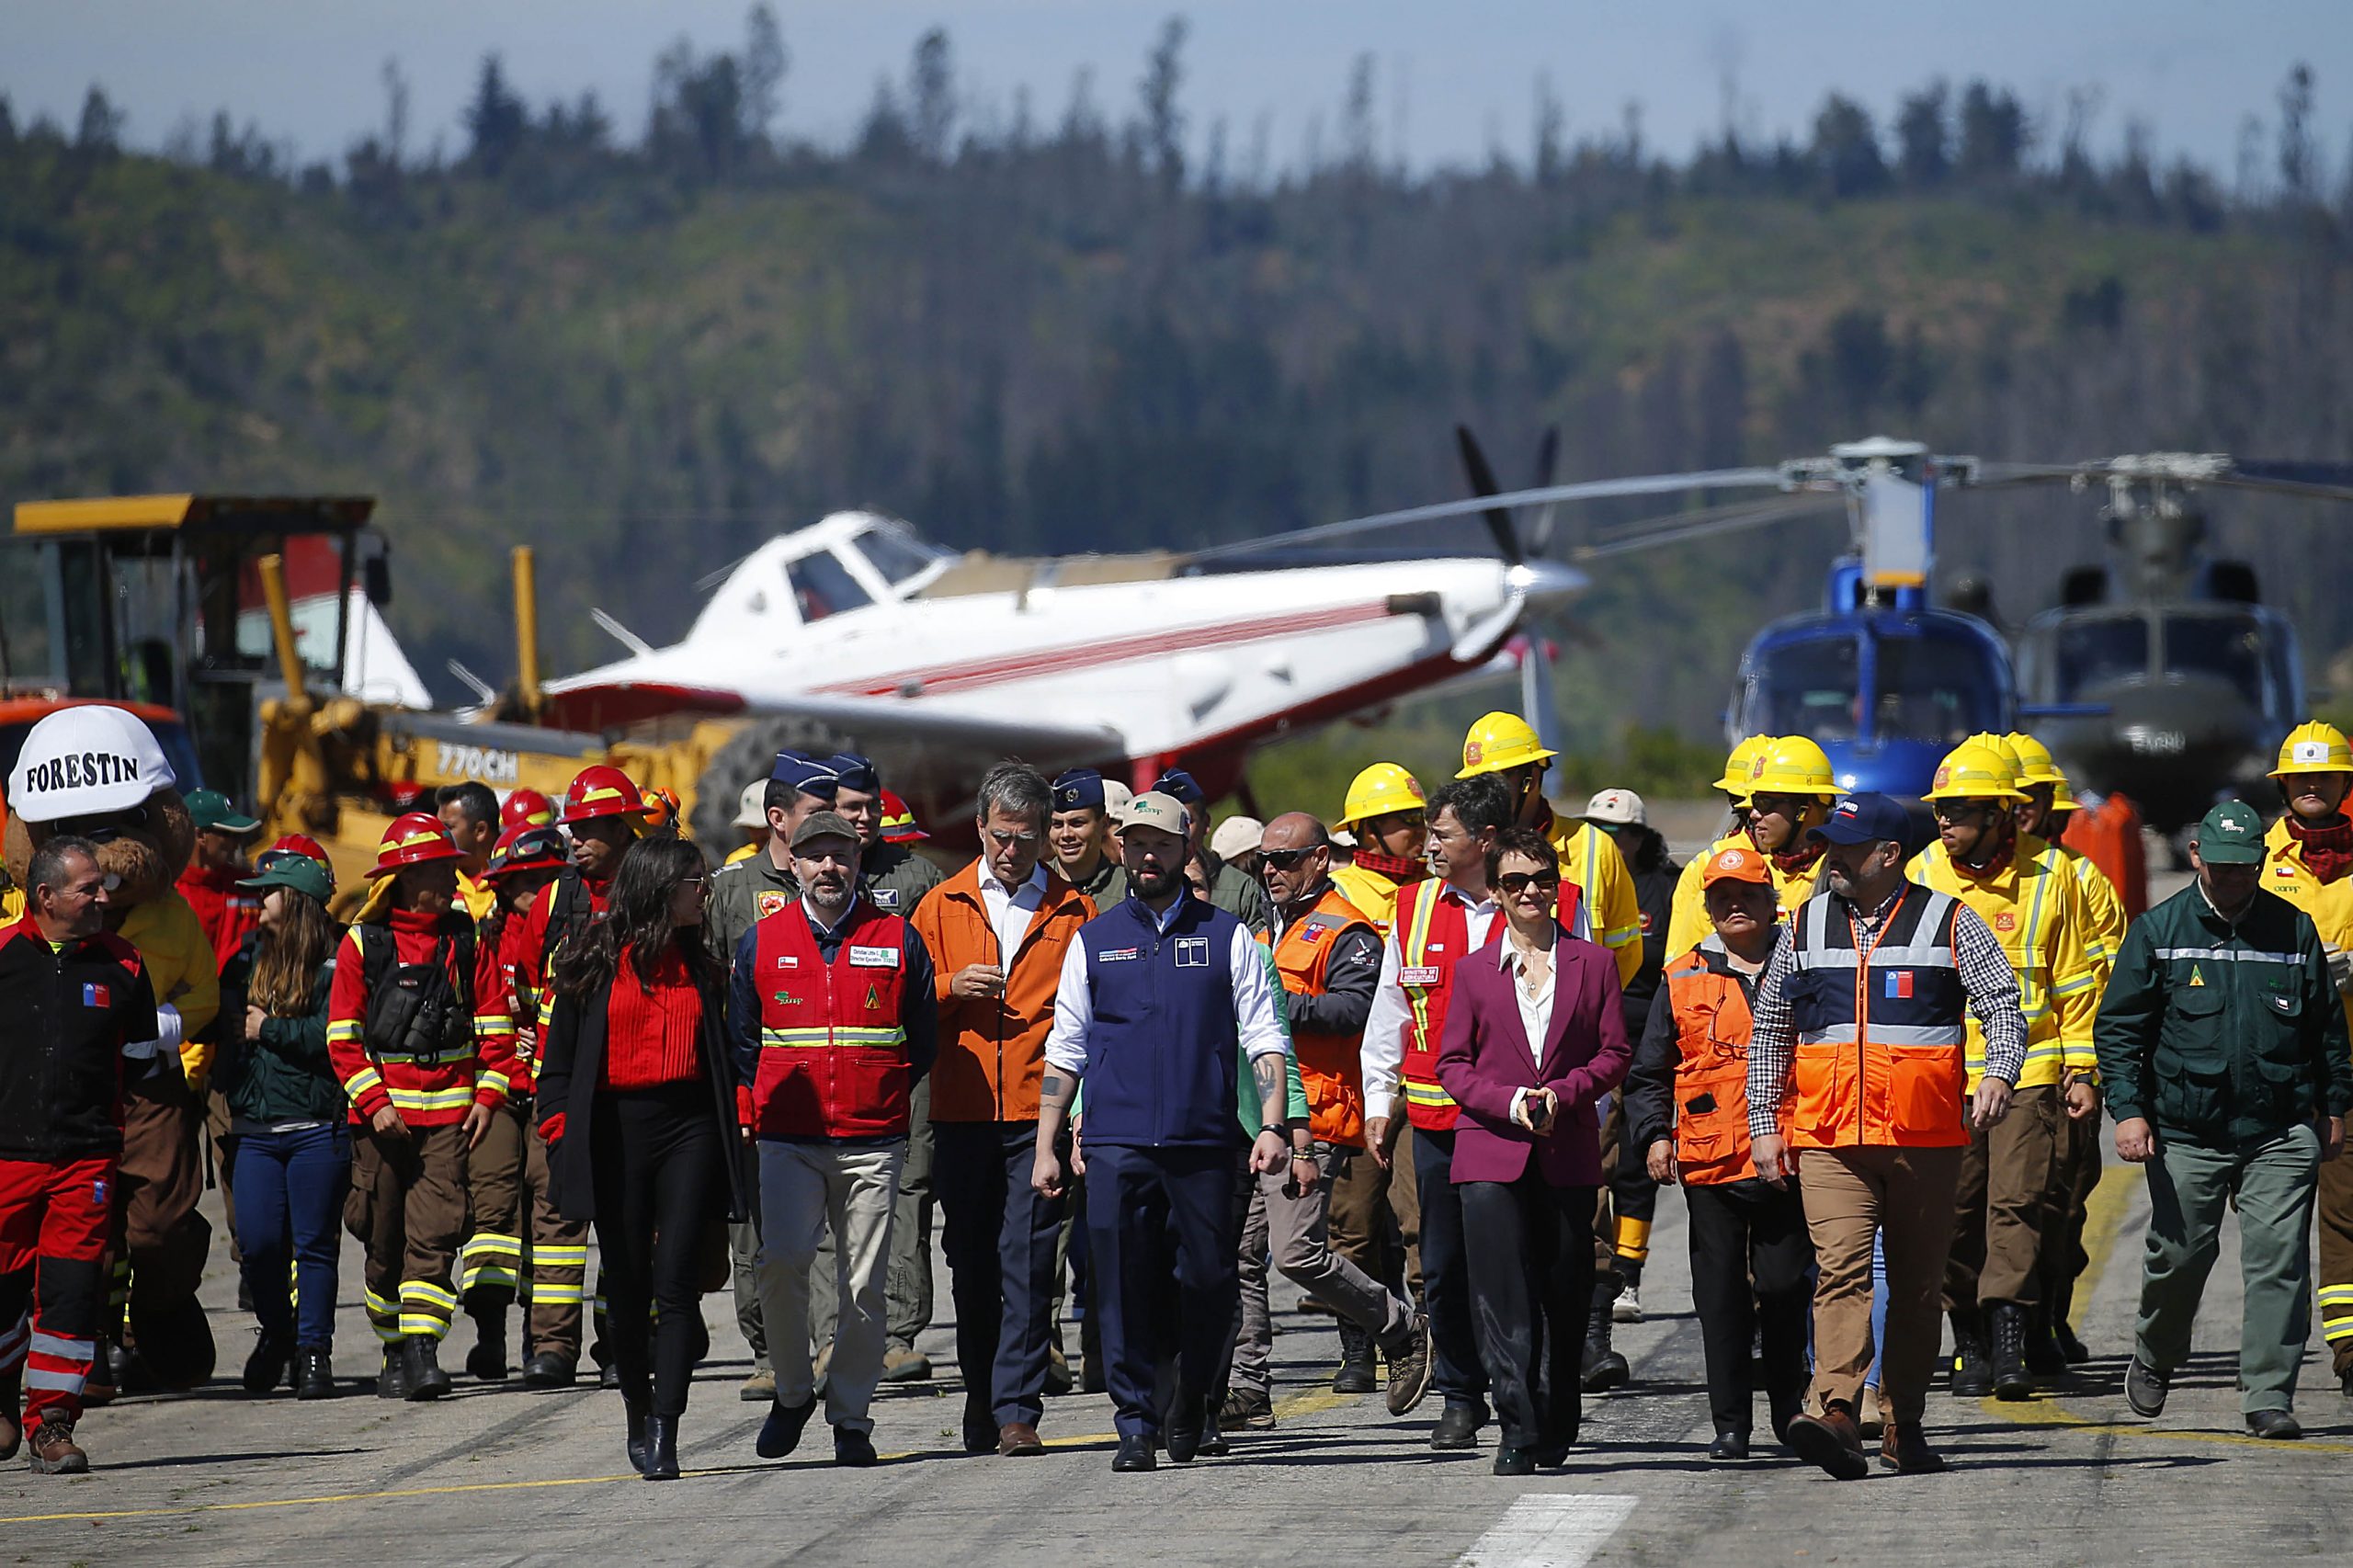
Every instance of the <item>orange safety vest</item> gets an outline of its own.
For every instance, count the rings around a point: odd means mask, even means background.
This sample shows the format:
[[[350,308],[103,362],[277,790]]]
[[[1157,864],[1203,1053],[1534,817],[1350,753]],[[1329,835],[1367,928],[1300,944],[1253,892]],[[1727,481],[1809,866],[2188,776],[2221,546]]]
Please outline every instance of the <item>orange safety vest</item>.
[[[1819,893],[1800,909],[1793,922],[1791,967],[1783,989],[1796,1037],[1792,1067],[1795,1096],[1789,1144],[1801,1149],[1864,1146],[1938,1147],[1967,1144],[1965,996],[1952,945],[1961,902],[1919,884],[1907,885],[1873,942],[1863,946],[1845,900]]]
[[[1361,1031],[1343,1036],[1293,1028],[1291,1040],[1311,1111],[1311,1131],[1315,1140],[1347,1148],[1363,1148],[1364,1097],[1361,1063]],[[1330,956],[1342,934],[1354,926],[1372,930],[1372,923],[1335,888],[1328,889],[1309,914],[1291,923],[1273,948],[1274,960],[1288,992],[1309,996],[1324,994]]]
[[[1722,946],[1712,938],[1670,963],[1665,974],[1679,1051],[1674,1077],[1674,1117],[1676,1153],[1681,1181],[1687,1185],[1721,1185],[1754,1176],[1748,1120],[1747,1075],[1752,1021],[1749,996],[1741,978],[1724,965]],[[1785,1095],[1779,1119],[1785,1142],[1790,1131],[1790,1101]]]

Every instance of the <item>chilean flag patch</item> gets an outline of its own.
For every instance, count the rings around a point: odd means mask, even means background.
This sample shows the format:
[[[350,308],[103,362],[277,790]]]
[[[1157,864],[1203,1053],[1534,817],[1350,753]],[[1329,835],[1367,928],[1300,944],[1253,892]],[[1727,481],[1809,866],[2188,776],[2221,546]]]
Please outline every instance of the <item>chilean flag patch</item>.
[[[1906,970],[1889,971],[1885,978],[1885,996],[1890,999],[1910,999],[1914,996],[1913,971]]]
[[[110,1006],[110,993],[108,985],[97,983],[85,983],[83,988],[83,1003],[86,1007],[103,1008]]]

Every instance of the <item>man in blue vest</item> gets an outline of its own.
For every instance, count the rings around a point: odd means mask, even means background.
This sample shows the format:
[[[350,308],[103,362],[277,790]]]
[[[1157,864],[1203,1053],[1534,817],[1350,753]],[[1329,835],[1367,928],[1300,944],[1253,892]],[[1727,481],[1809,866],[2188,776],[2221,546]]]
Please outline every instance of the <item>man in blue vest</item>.
[[[1095,1291],[1120,1441],[1114,1471],[1152,1471],[1156,1439],[1164,1437],[1172,1461],[1189,1462],[1200,1449],[1215,1374],[1239,1303],[1233,1195],[1239,1062],[1246,1053],[1262,1119],[1249,1165],[1257,1175],[1284,1169],[1289,1158],[1287,1046],[1261,949],[1246,926],[1193,892],[1186,872],[1191,821],[1186,805],[1165,793],[1138,795],[1122,816],[1121,854],[1129,897],[1080,929],[1063,967],[1041,1083],[1033,1187],[1056,1198],[1067,1180],[1055,1143],[1084,1079],[1088,1088],[1077,1168],[1083,1170]],[[1155,1398],[1156,1371],[1172,1300],[1176,1329],[1174,1395],[1164,1412]]]

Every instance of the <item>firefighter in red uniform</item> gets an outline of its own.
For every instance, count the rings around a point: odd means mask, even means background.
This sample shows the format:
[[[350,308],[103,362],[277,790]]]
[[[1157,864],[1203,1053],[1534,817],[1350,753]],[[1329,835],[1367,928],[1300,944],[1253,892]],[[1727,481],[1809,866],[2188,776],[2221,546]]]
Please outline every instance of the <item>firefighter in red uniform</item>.
[[[503,992],[495,953],[483,949],[455,899],[459,851],[437,816],[411,812],[387,827],[371,876],[378,883],[340,947],[331,994],[328,1036],[330,1062],[353,1105],[354,1171],[345,1223],[366,1249],[365,1300],[369,1318],[387,1350],[377,1391],[381,1397],[427,1401],[450,1391],[437,1353],[458,1303],[451,1269],[467,1221],[466,1158],[504,1107],[514,1065],[511,1034],[496,1022]]]
[[[12,1457],[29,1428],[32,1469],[40,1473],[82,1473],[90,1466],[74,1437],[100,1324],[106,1245],[117,1160],[122,1148],[122,1061],[143,1041],[152,1067],[158,1029],[153,994],[135,948],[103,928],[109,893],[89,841],[59,835],[35,852],[26,876],[27,914],[0,936],[0,1004],[13,1026],[0,1035],[0,1460]]]

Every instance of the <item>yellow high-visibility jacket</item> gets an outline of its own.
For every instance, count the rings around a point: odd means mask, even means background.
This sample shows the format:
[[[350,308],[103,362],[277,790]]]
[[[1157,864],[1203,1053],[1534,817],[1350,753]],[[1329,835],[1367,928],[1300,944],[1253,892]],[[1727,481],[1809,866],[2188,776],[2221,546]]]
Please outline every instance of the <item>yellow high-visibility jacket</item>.
[[[2267,835],[2267,855],[2261,877],[2261,887],[2290,901],[2312,918],[2323,942],[2339,948],[2353,947],[2353,874],[2323,885],[2303,862],[2300,846],[2290,835],[2284,815]]]
[[[1590,824],[1555,812],[1542,829],[1560,855],[1563,878],[1580,885],[1593,940],[1609,948],[1622,985],[1641,970],[1643,956],[1641,913],[1633,880],[1613,839]]]
[[[1712,926],[1706,913],[1702,878],[1707,863],[1722,850],[1735,848],[1755,851],[1755,845],[1745,831],[1736,830],[1722,836],[1683,867],[1675,890],[1666,938],[1665,961],[1670,962],[1693,949],[1712,933]],[[1783,916],[1787,919],[1817,891],[1818,865],[1802,871],[1785,872],[1776,866],[1771,868]]]
[[[1953,867],[1940,842],[1929,844],[1907,868],[1911,881],[1957,898],[1981,916],[2006,950],[2019,982],[2021,1008],[2028,1025],[2028,1052],[2018,1087],[2056,1085],[2067,1069],[2090,1076],[2097,1069],[2092,1033],[2104,973],[2086,944],[2086,921],[2076,879],[2038,839],[2024,837],[2008,865],[1997,875],[1983,878],[1963,875]],[[1973,1014],[1967,1018],[1966,1066],[1972,1093],[1984,1074],[1985,1047],[1982,1028]]]
[[[2085,943],[2101,976],[2101,990],[2119,956],[2128,920],[2122,903],[2105,872],[2080,850],[2060,842],[2048,842],[2044,854],[2060,858],[2075,880],[2085,916]]]
[[[212,1044],[197,1040],[220,1012],[219,960],[209,936],[186,899],[174,890],[131,909],[118,934],[139,951],[149,974],[156,1003],[173,1005],[181,1016],[183,1030],[180,1061],[188,1082],[201,1085],[208,1075],[213,1054]]]

